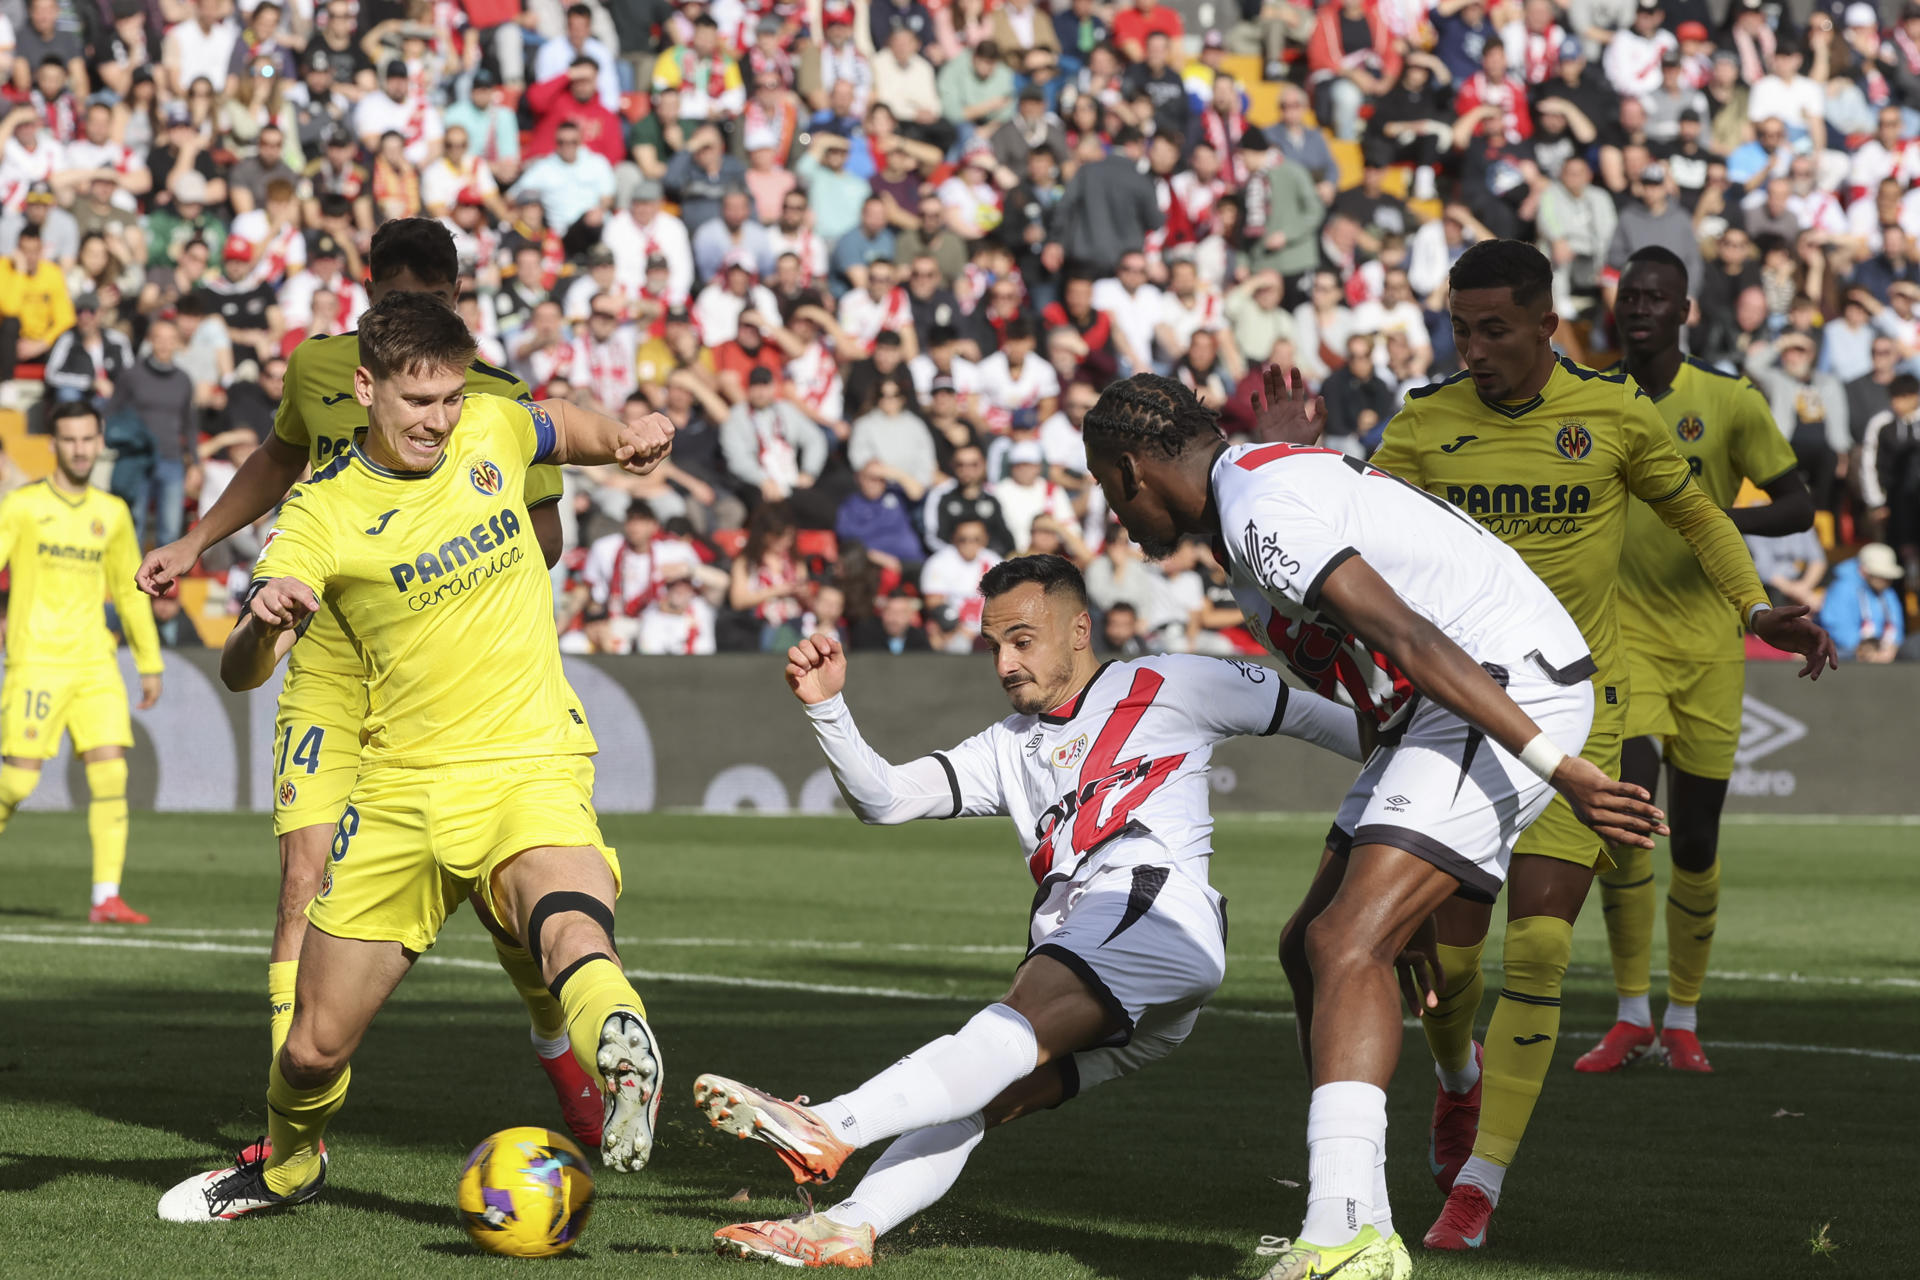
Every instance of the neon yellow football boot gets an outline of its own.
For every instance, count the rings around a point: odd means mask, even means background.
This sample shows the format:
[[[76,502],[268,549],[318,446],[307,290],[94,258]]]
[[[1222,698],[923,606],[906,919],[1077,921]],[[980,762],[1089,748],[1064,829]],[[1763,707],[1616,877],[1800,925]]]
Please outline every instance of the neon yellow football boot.
[[[1256,1253],[1265,1256],[1277,1256],[1277,1260],[1265,1274],[1264,1280],[1368,1280],[1404,1280],[1411,1275],[1411,1260],[1403,1242],[1397,1234],[1390,1240],[1381,1236],[1376,1228],[1370,1224],[1362,1228],[1355,1239],[1342,1246],[1319,1246],[1306,1241],[1291,1241],[1284,1238],[1264,1237]]]

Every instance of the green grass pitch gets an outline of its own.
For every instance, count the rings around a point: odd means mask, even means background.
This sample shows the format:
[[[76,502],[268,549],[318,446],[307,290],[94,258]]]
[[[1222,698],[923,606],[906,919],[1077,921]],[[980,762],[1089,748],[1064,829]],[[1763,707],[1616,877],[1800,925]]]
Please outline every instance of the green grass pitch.
[[[879,830],[842,821],[660,816],[610,818],[605,827],[623,853],[622,949],[664,1043],[668,1080],[660,1146],[643,1176],[601,1175],[596,1215],[570,1259],[519,1264],[478,1254],[455,1223],[450,1199],[461,1156],[492,1129],[559,1120],[526,1041],[524,1018],[477,922],[460,914],[372,1028],[331,1138],[333,1177],[322,1203],[285,1215],[199,1229],[156,1220],[158,1193],[263,1132],[267,1032],[264,951],[277,879],[264,818],[135,815],[126,894],[155,924],[119,931],[85,926],[86,838],[78,816],[21,815],[0,838],[0,1273],[9,1276],[486,1276],[546,1267],[563,1276],[747,1277],[753,1265],[712,1257],[709,1232],[725,1222],[794,1212],[792,1183],[770,1153],[713,1135],[690,1105],[693,1075],[716,1069],[782,1092],[832,1096],[998,997],[1020,953],[1030,888],[1005,827],[988,821]],[[1687,1079],[1654,1067],[1591,1080],[1570,1065],[1611,1020],[1612,998],[1597,907],[1581,921],[1556,1065],[1483,1252],[1463,1259],[1415,1255],[1415,1276],[1432,1279],[1920,1276],[1914,1159],[1920,1135],[1920,867],[1911,826],[1771,823],[1727,828],[1725,895],[1702,1029],[1719,1074]],[[1187,1047],[1152,1070],[990,1135],[950,1198],[882,1242],[878,1264],[891,1276],[1032,1279],[1256,1277],[1258,1236],[1293,1232],[1303,1211],[1305,1087],[1273,944],[1320,847],[1321,821],[1222,821],[1214,881],[1233,901],[1229,979]],[[1432,1084],[1424,1043],[1411,1031],[1391,1093],[1390,1175],[1399,1228],[1416,1243],[1440,1206],[1424,1162]]]

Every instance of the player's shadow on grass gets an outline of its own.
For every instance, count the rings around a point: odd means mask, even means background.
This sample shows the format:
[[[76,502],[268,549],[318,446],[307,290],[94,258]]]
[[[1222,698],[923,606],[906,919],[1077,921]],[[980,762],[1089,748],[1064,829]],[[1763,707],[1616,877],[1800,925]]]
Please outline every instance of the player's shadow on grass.
[[[39,908],[20,906],[0,908],[0,921],[21,918],[56,920],[71,919],[78,923],[81,918],[78,912],[69,913],[55,908]]]
[[[179,1161],[171,1159],[91,1159],[0,1151],[0,1193],[33,1191],[67,1177],[102,1177],[162,1188],[169,1187],[180,1180]]]
[[[467,1239],[428,1242],[421,1246],[421,1251],[443,1256],[470,1259],[483,1259],[497,1256],[489,1253]],[[582,1263],[592,1261],[594,1249],[577,1247],[542,1260],[543,1266],[558,1262]],[[443,1211],[440,1220],[445,1221],[446,1216]],[[672,1251],[660,1248],[661,1253]]]

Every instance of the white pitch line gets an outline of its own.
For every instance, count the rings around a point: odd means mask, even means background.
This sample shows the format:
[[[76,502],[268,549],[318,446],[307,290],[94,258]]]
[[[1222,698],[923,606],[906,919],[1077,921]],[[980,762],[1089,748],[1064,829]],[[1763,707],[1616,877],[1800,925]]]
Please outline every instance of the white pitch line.
[[[1026,949],[1015,945],[981,944],[932,944],[859,940],[742,938],[724,937],[628,937],[616,939],[621,948],[643,950],[650,947],[693,949],[762,949],[823,952],[1021,956]],[[1710,980],[1775,985],[1910,989],[1920,990],[1920,978],[1889,976],[1870,977],[1813,975],[1791,972],[1713,971],[1709,974]],[[139,936],[157,935],[203,939],[234,938],[266,939],[272,935],[269,930],[253,928],[193,928],[141,926]],[[123,939],[124,932],[104,932],[89,925],[24,926],[20,932],[46,937]],[[1612,971],[1597,966],[1573,965],[1568,972],[1581,977],[1610,977]],[[441,947],[481,942],[481,935],[447,935],[440,940]],[[1667,971],[1651,970],[1652,977],[1665,978]],[[1498,972],[1498,965],[1489,965],[1489,972]]]
[[[934,993],[891,987],[817,983],[716,974],[627,969],[627,976],[644,981],[910,1001],[977,1003],[983,996],[965,993]],[[40,931],[36,932],[0,932],[0,943],[69,945],[260,957],[263,948],[227,943]],[[1855,1047],[1773,1042],[1714,1041],[1706,1041],[1715,1050],[1805,1053],[1920,1063],[1920,1054]],[[1240,1020],[1294,1022],[1292,1011],[1208,1008],[1208,1014]],[[427,954],[417,962],[429,966],[488,971],[497,967],[490,960]],[[1600,1035],[1602,1029],[1565,1028],[1562,1036]]]

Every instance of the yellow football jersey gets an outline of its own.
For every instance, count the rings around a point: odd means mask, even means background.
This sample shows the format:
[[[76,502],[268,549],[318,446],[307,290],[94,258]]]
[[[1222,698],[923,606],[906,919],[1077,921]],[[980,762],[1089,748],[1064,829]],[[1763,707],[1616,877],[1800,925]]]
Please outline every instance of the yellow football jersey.
[[[1742,621],[1704,573],[1682,536],[1667,527],[1644,502],[1629,502],[1626,540],[1620,567],[1619,613],[1623,635],[1629,650],[1650,656],[1677,656],[1692,660],[1744,658]],[[1682,363],[1670,389],[1651,400],[1699,486],[1723,509],[1731,508],[1745,478],[1765,488],[1797,466],[1791,446],[1775,424],[1767,398],[1744,376],[1723,373],[1690,357]]]
[[[315,336],[297,345],[288,360],[282,398],[273,427],[278,438],[308,452],[311,468],[316,474],[347,451],[366,426],[366,412],[354,395],[354,373],[360,362],[357,332],[333,336]],[[310,670],[356,676],[363,674],[356,653],[329,618],[319,617],[290,659],[289,670]],[[467,375],[468,395],[495,394],[531,400],[530,388],[510,372],[476,359]],[[541,466],[528,469],[525,498],[529,507],[560,497],[561,481],[558,467]]]
[[[1387,427],[1372,463],[1456,504],[1515,549],[1558,598],[1587,638],[1603,685],[1625,686],[1626,666],[1615,600],[1630,495],[1652,505],[1664,521],[1696,531],[1710,542],[1716,573],[1741,596],[1741,610],[1766,598],[1743,544],[1730,525],[1716,530],[1704,522],[1725,518],[1693,478],[1649,398],[1620,376],[1597,373],[1561,358],[1539,394],[1520,404],[1492,404],[1482,400],[1465,372],[1434,386],[1415,389]]]
[[[116,642],[105,621],[104,602],[111,595],[139,672],[154,675],[162,671],[161,652],[149,600],[132,583],[141,558],[130,511],[122,500],[92,487],[80,495],[64,494],[43,480],[10,493],[0,504],[0,563],[11,567],[5,656],[9,665],[77,666],[114,661]]]
[[[496,759],[592,754],[596,748],[579,700],[565,681],[553,633],[551,583],[521,495],[524,470],[552,449],[554,427],[546,411],[531,403],[485,394],[467,397],[440,462],[428,473],[393,472],[377,465],[357,442],[293,491],[255,569],[255,582],[291,576],[312,588],[357,655],[356,668],[367,672],[369,704],[360,766],[426,767]]]

